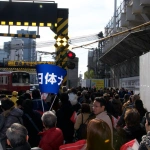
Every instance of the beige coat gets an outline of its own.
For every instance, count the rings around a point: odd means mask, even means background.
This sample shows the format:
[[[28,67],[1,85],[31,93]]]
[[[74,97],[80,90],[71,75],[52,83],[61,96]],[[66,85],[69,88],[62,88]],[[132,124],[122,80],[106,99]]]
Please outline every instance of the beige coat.
[[[102,120],[106,122],[110,128],[111,132],[112,140],[112,146],[113,144],[113,131],[112,122],[109,116],[108,116],[106,111],[102,112],[96,116],[96,119]]]
[[[82,123],[82,114],[83,114],[83,123],[85,123],[88,118],[90,114],[88,113],[84,113],[80,113],[77,117],[76,121],[74,125],[74,129],[77,130],[78,130],[80,126]]]

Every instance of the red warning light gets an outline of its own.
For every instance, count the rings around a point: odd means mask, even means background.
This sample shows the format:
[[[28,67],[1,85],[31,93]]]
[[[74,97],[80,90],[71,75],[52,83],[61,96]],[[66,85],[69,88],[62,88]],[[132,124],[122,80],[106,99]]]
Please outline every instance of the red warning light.
[[[72,52],[69,52],[68,55],[68,57],[73,57],[73,56]]]
[[[68,51],[67,56],[68,58],[73,59],[74,59],[76,55],[74,55],[76,54],[71,51]]]

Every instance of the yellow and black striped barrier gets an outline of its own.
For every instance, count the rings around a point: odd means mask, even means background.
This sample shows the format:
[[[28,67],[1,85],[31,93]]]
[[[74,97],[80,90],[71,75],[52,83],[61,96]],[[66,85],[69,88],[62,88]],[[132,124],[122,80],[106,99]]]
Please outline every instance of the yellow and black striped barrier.
[[[7,64],[7,66],[12,66],[19,67],[17,66],[24,67],[34,67],[34,69],[36,65],[41,64],[55,64],[55,62],[53,61],[32,61],[34,62],[30,61],[8,61]]]
[[[18,34],[4,33],[0,33],[0,36],[11,37],[25,38],[35,38],[33,39],[37,38],[40,38],[40,35],[30,34]]]
[[[57,36],[55,37],[56,41],[55,45],[56,49],[56,65],[57,65],[65,69],[67,69],[67,60],[68,58],[66,54],[67,54],[69,45],[68,44],[68,38],[69,40],[68,33],[68,9],[63,9],[63,13],[59,13],[59,9],[58,12],[57,25],[56,32]],[[66,76],[63,81],[63,85],[66,85],[67,83],[67,76]],[[61,9],[60,11],[62,11]]]
[[[0,71],[25,71],[31,73],[36,73],[36,69],[32,68],[27,68],[15,67],[7,68],[9,67],[3,68],[0,67]]]

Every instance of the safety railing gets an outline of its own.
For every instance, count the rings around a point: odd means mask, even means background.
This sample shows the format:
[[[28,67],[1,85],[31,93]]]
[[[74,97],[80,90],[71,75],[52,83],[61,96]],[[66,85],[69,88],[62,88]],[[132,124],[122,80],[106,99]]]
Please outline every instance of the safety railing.
[[[134,0],[123,0],[123,1],[117,9],[115,14],[117,15],[115,16],[116,24],[115,22],[116,26],[115,29],[118,30],[120,29],[121,25],[121,13],[125,13],[126,11],[126,7],[127,5],[131,5],[133,1]],[[105,29],[105,34],[104,32],[105,36],[110,36],[113,32],[114,34],[114,16],[113,16],[106,26]]]

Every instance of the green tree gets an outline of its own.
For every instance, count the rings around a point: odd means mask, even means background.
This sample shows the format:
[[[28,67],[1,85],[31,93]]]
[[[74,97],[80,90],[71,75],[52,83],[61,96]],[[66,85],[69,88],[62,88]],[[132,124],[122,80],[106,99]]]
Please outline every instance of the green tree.
[[[94,71],[92,70],[88,70],[90,71],[86,71],[84,74],[84,79],[93,79],[94,77]]]

